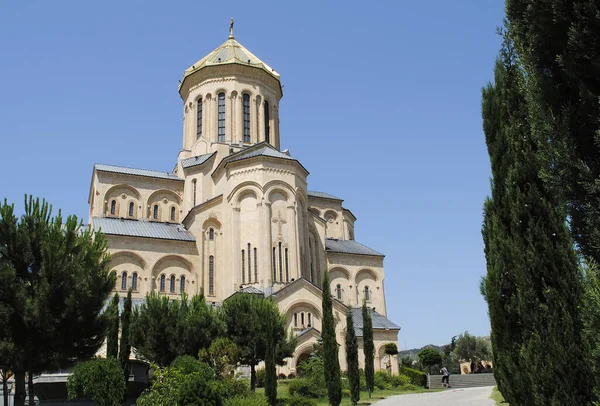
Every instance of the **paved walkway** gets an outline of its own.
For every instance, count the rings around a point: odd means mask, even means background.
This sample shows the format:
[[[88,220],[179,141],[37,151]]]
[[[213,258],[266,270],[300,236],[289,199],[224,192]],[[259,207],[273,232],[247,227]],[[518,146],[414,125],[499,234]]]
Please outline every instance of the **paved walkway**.
[[[482,388],[451,389],[440,392],[425,393],[393,396],[375,403],[376,406],[495,406],[495,402],[490,399],[493,387],[484,387]]]

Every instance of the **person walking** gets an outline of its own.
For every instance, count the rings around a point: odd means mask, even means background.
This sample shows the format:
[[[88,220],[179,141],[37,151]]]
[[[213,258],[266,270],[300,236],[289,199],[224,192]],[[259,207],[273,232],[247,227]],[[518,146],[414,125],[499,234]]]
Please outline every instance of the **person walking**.
[[[441,374],[442,372],[442,389],[445,385],[446,388],[450,388],[449,382],[449,378],[450,374],[445,366],[440,371]]]

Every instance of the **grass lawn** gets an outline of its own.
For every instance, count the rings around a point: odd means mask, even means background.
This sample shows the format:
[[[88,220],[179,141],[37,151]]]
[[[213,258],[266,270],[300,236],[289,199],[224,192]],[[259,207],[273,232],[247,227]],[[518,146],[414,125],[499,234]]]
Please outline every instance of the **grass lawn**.
[[[491,399],[495,401],[497,405],[508,405],[508,404],[504,399],[502,395],[498,390],[497,387],[494,387],[491,397]]]
[[[439,391],[439,389],[435,389],[430,391],[426,389],[420,389],[413,391],[393,390],[395,389],[383,390],[376,390],[372,393],[371,400],[368,396],[368,392],[364,391],[361,391],[359,405],[369,405],[391,396],[405,394],[415,393],[434,392]],[[283,399],[289,397],[288,382],[284,380],[285,381],[279,381],[277,386],[278,398]],[[318,406],[327,406],[328,402],[327,398],[316,399]],[[351,406],[350,398],[346,397],[343,397],[340,406]],[[264,393],[264,388],[257,388],[257,392]]]

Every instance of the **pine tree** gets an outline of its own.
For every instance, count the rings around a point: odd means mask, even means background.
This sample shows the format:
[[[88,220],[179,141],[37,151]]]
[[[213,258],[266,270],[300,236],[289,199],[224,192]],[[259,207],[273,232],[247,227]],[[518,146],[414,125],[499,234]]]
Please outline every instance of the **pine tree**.
[[[119,296],[116,292],[106,311],[106,315],[108,323],[108,328],[106,338],[106,357],[112,357],[117,358],[118,354],[118,345],[119,323]]]
[[[342,395],[341,384],[341,378],[339,360],[339,351],[338,344],[336,340],[335,323],[333,315],[329,276],[326,271],[323,280],[322,301],[323,319],[322,324],[323,356],[324,366],[325,372],[324,376],[328,391],[328,396],[330,405],[337,406],[340,404]]]
[[[509,38],[505,37],[500,59],[495,66],[495,83],[483,91],[484,130],[492,167],[492,197],[486,202],[483,232],[488,273],[483,283],[483,292],[488,303],[491,324],[495,366],[499,387],[508,402],[515,405],[540,405],[587,404],[590,398],[590,372],[586,362],[578,308],[581,292],[577,259],[566,223],[566,214],[561,208],[560,199],[539,176],[543,166],[538,140],[528,121],[531,106],[522,91],[524,79],[517,56]],[[563,376],[570,376],[567,383]]]
[[[373,334],[371,312],[364,299],[362,308],[363,328],[363,347],[365,362],[365,372],[366,384],[369,395],[369,399],[374,389],[374,351]]]
[[[353,316],[353,312],[352,308],[348,308],[346,318],[346,334],[345,339],[346,353],[346,357],[348,368],[348,377],[351,395],[350,395],[352,404],[356,405],[360,399],[360,380],[358,356],[358,347],[357,340],[354,328]]]
[[[119,361],[124,373],[124,377],[126,384],[129,380],[130,367],[129,358],[131,353],[130,332],[130,328],[132,308],[132,290],[129,289],[124,305],[123,311],[121,315],[121,335],[119,353]]]

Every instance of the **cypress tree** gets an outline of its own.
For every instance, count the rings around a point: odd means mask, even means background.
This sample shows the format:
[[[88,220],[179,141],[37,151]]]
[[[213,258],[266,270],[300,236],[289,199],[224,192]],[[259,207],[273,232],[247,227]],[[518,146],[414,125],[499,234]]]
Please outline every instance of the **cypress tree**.
[[[365,372],[366,384],[369,395],[369,399],[374,389],[374,351],[373,334],[371,313],[366,304],[366,300],[363,300],[362,312],[363,324],[363,348],[365,360]]]
[[[358,356],[358,349],[357,340],[354,328],[352,307],[347,309],[346,322],[346,334],[345,339],[346,353],[346,357],[348,368],[348,377],[351,395],[350,395],[352,404],[356,405],[360,399],[360,380]]]
[[[277,341],[276,333],[277,334],[274,317],[268,317],[264,320],[265,324],[264,339],[265,337],[265,351],[264,355],[265,369],[265,395],[270,405],[275,406],[277,403],[277,386],[276,363],[275,357]]]
[[[129,359],[131,353],[130,332],[130,328],[132,308],[132,290],[129,289],[124,305],[123,311],[121,315],[121,335],[119,352],[119,356],[118,356],[121,367],[123,369],[125,382],[127,383],[129,379],[130,368]]]
[[[496,372],[500,389],[508,402],[515,405],[564,405],[587,404],[590,399],[590,371],[586,362],[578,307],[581,296],[581,289],[577,259],[566,223],[566,215],[555,192],[539,176],[543,166],[538,140],[528,121],[531,106],[522,91],[525,78],[510,39],[505,37],[500,59],[495,68],[495,84],[487,87],[483,93],[484,129],[492,166],[492,198],[486,202],[483,232],[488,273],[482,287],[489,307]]]
[[[106,357],[112,357],[117,358],[118,354],[118,348],[119,340],[118,342],[119,326],[119,296],[116,292],[106,311],[106,315],[108,323],[108,326],[106,342]]]
[[[326,271],[323,279],[322,302],[323,317],[322,326],[323,354],[324,368],[325,372],[324,376],[328,392],[328,397],[330,405],[337,406],[340,404],[342,395],[341,382],[341,378],[339,362],[339,353],[338,344],[336,340],[335,323],[333,316],[329,276]]]

